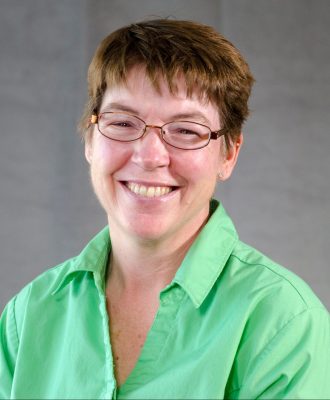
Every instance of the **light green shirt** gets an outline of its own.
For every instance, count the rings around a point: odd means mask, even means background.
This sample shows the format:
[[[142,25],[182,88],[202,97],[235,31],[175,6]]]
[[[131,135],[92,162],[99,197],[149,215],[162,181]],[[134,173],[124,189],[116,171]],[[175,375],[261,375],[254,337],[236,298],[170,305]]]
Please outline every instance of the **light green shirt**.
[[[172,283],[160,293],[160,306],[134,370],[120,388],[116,387],[104,291],[105,270],[111,246],[108,228],[98,234],[78,256],[42,274],[20,292],[5,308],[1,320],[0,379],[0,398],[67,399],[103,399],[107,398],[144,399],[254,399],[258,398],[277,399],[330,399],[330,329],[328,312],[305,283],[292,273],[276,264],[254,249],[239,241],[234,226],[222,207],[213,201],[211,205],[212,215],[188,252]]]

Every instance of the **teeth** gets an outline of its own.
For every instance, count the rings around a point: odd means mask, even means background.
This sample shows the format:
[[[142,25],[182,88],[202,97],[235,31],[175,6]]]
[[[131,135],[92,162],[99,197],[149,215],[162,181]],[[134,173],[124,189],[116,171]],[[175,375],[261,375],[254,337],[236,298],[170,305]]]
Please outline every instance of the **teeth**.
[[[155,195],[155,187],[149,187],[147,191],[147,197],[154,197]]]
[[[126,185],[128,188],[130,190],[136,194],[146,197],[157,197],[162,196],[171,192],[173,188],[167,187],[156,187],[150,186],[146,187],[146,186],[128,182]]]

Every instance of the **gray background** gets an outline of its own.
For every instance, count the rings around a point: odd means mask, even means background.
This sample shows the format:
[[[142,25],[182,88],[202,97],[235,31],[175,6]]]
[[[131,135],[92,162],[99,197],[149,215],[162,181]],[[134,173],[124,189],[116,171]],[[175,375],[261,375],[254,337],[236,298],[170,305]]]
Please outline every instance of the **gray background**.
[[[329,249],[330,213],[329,157],[330,145],[330,1],[326,0],[207,0],[166,1],[144,0],[55,0],[0,0],[0,170],[1,186],[0,221],[0,309],[22,287],[42,271],[78,253],[91,237],[107,222],[90,188],[87,164],[83,156],[83,146],[76,133],[76,126],[85,98],[85,77],[88,64],[97,42],[112,30],[124,24],[150,16],[169,16],[195,20],[212,25],[234,42],[248,60],[257,80],[251,101],[252,115],[244,130],[245,142],[237,168],[231,180],[217,188],[217,197],[221,199],[235,222],[242,239],[294,271],[309,283],[326,305],[330,308],[328,253]]]

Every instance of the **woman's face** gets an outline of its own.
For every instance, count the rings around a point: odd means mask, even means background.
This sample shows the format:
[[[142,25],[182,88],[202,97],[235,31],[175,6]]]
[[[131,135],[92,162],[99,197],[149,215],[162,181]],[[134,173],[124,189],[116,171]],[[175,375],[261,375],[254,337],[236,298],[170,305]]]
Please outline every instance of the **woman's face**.
[[[101,135],[95,125],[90,139],[86,143],[86,157],[91,167],[91,178],[95,192],[107,214],[112,235],[117,232],[140,239],[156,241],[174,238],[187,239],[198,230],[207,218],[209,211],[209,201],[214,191],[218,173],[222,173],[224,180],[229,177],[235,164],[239,146],[233,146],[233,150],[226,155],[221,147],[224,143],[222,139],[211,140],[208,146],[197,150],[184,150],[173,148],[162,141],[159,128],[148,128],[144,136],[137,141],[125,143],[111,140]],[[190,98],[186,97],[184,81],[178,80],[178,91],[176,95],[170,93],[164,81],[160,81],[160,94],[156,91],[142,69],[134,68],[128,76],[127,84],[108,88],[101,104],[100,113],[108,111],[128,112],[144,120],[147,124],[160,126],[168,122],[180,119],[188,120],[209,126],[213,132],[221,127],[217,110],[211,103],[206,103],[195,97]],[[145,194],[146,190],[155,195],[151,198]]]

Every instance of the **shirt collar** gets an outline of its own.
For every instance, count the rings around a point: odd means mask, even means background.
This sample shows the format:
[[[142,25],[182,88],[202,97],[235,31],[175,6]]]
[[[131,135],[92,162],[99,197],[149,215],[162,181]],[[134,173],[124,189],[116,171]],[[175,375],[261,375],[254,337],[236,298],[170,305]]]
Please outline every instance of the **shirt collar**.
[[[210,204],[210,218],[197,237],[186,255],[171,284],[177,283],[186,291],[196,308],[201,305],[213,286],[224,267],[234,248],[238,240],[238,236],[231,220],[221,204],[217,200],[212,200]],[[77,273],[84,272],[89,272],[93,273],[96,285],[100,289],[104,291],[106,267],[111,247],[109,232],[109,228],[105,227],[102,231],[98,233],[84,249],[80,255],[68,261],[64,276],[60,274],[54,285],[55,289],[52,294],[56,293],[73,280]]]
[[[212,200],[210,204],[210,211],[211,215],[208,221],[196,239],[186,255],[173,281],[178,284],[186,291],[196,308],[202,304],[222,271],[238,240],[238,235],[232,222],[221,204],[217,200]]]
[[[107,266],[107,263],[111,247],[109,232],[109,228],[106,227],[98,233],[88,244],[78,256],[68,261],[64,274],[60,274],[54,285],[55,289],[53,292],[54,295],[70,282],[71,282],[78,273],[83,272],[89,272],[93,273],[96,284],[100,289],[104,290],[104,279]]]

